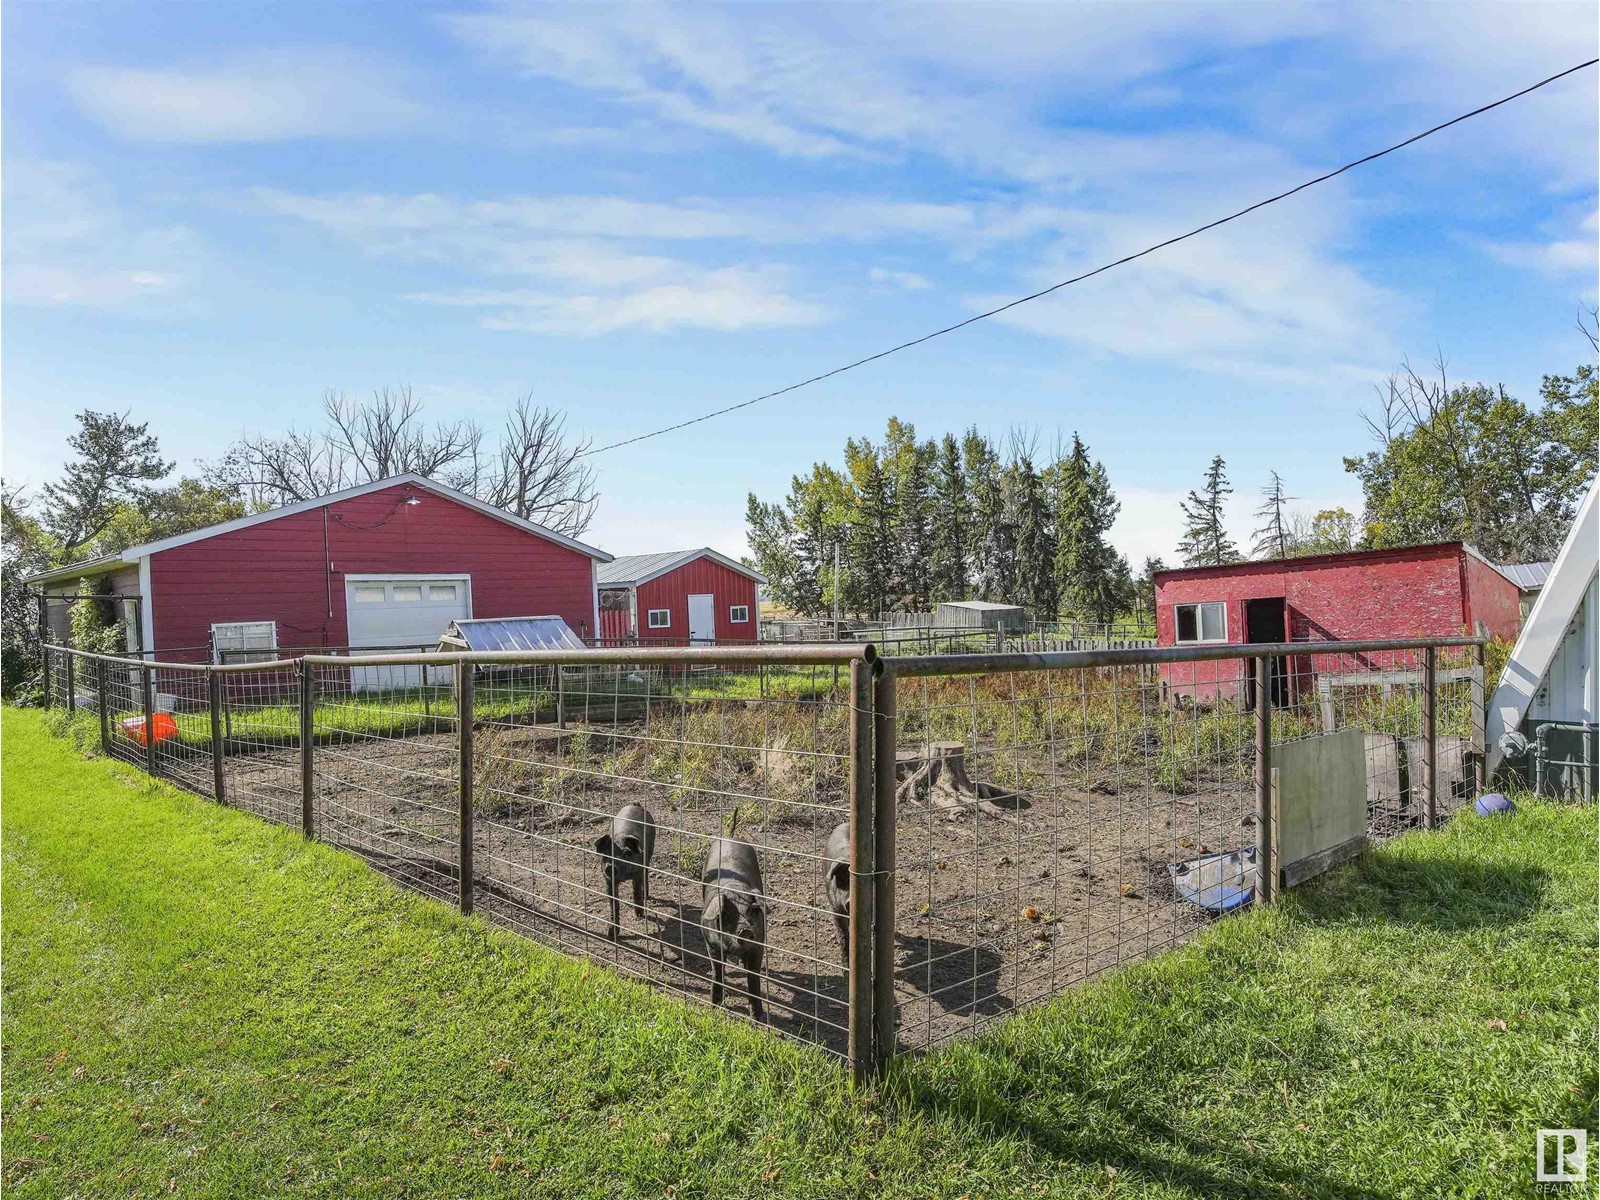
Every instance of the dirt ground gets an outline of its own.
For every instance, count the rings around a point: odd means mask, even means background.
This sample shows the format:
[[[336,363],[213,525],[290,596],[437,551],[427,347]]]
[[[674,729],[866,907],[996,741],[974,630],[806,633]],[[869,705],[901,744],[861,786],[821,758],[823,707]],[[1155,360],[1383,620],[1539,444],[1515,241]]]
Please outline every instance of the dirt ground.
[[[770,909],[763,984],[769,1024],[778,1032],[844,1050],[846,978],[824,887],[824,847],[831,828],[846,817],[842,797],[811,804],[762,804],[760,775],[706,794],[664,782],[538,769],[556,760],[559,736],[548,726],[496,730],[495,757],[533,766],[518,780],[503,780],[481,765],[474,843],[476,911],[547,943],[604,962],[688,997],[708,999],[710,968],[699,933],[701,863],[731,806],[741,811],[738,833],[759,852]],[[930,1046],[1051,995],[1095,973],[1173,945],[1214,918],[1174,895],[1167,868],[1174,861],[1253,844],[1252,792],[1245,764],[1228,765],[1228,777],[1181,796],[1140,785],[1110,793],[1073,786],[1064,774],[1005,813],[945,811],[907,800],[897,807],[896,991],[902,1048]],[[438,735],[317,747],[315,771],[317,836],[363,855],[400,883],[454,902],[459,888],[455,738]],[[636,915],[625,884],[618,942],[607,941],[608,905],[595,842],[618,807],[631,801],[646,804],[659,827],[647,905]],[[229,801],[275,821],[299,821],[299,752],[279,750],[228,760]],[[749,1011],[742,970],[731,977],[727,1008],[741,1016]]]

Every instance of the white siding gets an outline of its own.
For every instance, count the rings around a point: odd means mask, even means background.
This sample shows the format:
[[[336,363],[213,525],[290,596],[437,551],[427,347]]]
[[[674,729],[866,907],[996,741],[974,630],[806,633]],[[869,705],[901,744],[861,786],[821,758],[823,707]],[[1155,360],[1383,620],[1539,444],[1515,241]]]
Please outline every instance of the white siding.
[[[1595,616],[1600,609],[1600,574],[1591,576],[1586,593],[1564,635],[1529,707],[1527,715],[1531,720],[1593,723],[1597,720],[1597,680],[1600,676],[1600,639]]]

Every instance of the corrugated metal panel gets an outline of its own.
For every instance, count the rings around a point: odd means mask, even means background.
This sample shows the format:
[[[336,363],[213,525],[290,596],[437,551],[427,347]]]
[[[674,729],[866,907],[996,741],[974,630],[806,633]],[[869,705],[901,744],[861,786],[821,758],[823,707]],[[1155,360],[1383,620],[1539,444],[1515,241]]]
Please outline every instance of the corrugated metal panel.
[[[511,618],[492,618],[455,621],[447,628],[441,640],[441,647],[460,648],[452,643],[461,643],[470,651],[520,651],[584,649],[584,644],[561,617],[553,615]]]
[[[597,568],[597,581],[602,586],[626,585],[653,573],[670,567],[680,560],[686,560],[703,552],[699,549],[617,557],[612,562],[600,564]]]
[[[1531,563],[1498,565],[1497,569],[1513,581],[1520,589],[1525,591],[1537,589],[1543,586],[1553,565],[1552,561]]]
[[[1597,681],[1600,677],[1600,640],[1596,617],[1600,599],[1600,575],[1592,575],[1585,595],[1569,625],[1527,712],[1529,721],[1597,722]]]

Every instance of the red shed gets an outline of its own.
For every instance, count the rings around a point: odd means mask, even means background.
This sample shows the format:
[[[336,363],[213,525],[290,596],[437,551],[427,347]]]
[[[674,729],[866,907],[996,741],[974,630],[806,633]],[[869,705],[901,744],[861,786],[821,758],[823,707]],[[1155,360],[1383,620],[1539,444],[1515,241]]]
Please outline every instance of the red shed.
[[[611,640],[662,638],[695,642],[756,641],[759,635],[758,585],[766,581],[759,572],[708,548],[620,557],[598,568],[601,637]]]
[[[1468,544],[1446,543],[1170,570],[1155,576],[1158,645],[1165,646],[1216,643],[1267,643],[1293,641],[1339,641],[1459,636],[1483,622],[1492,636],[1514,640],[1520,625],[1519,586]],[[1234,661],[1162,669],[1163,684],[1195,696],[1239,695],[1240,666]],[[1279,676],[1284,693],[1298,690],[1321,665],[1315,656],[1299,662],[1297,676]]]
[[[189,659],[221,649],[288,650],[346,646],[432,646],[452,620],[556,614],[580,637],[592,637],[598,625],[594,568],[612,556],[419,475],[405,474],[129,549],[112,556],[30,578],[47,596],[75,591],[76,580],[99,577],[125,600],[131,647]]]

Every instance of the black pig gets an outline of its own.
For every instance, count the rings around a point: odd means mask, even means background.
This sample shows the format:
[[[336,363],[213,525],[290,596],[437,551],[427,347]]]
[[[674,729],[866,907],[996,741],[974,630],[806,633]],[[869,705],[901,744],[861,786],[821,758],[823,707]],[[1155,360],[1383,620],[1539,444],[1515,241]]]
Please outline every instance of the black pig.
[[[730,836],[711,842],[702,878],[702,934],[713,967],[712,1002],[714,1006],[722,1003],[725,967],[730,956],[744,965],[752,1015],[759,1021],[765,1020],[760,980],[766,937],[766,903],[758,858],[751,844]]]
[[[620,908],[618,896],[620,883],[631,879],[633,883],[633,908],[642,919],[648,896],[649,876],[656,832],[652,814],[641,804],[631,803],[621,808],[613,819],[610,832],[598,838],[594,847],[603,860],[603,874],[610,907],[609,939],[617,942],[620,936]]]
[[[849,969],[850,931],[849,920],[851,887],[849,827],[847,822],[840,822],[831,832],[826,844],[826,866],[825,887],[827,900],[834,917],[843,967]]]

